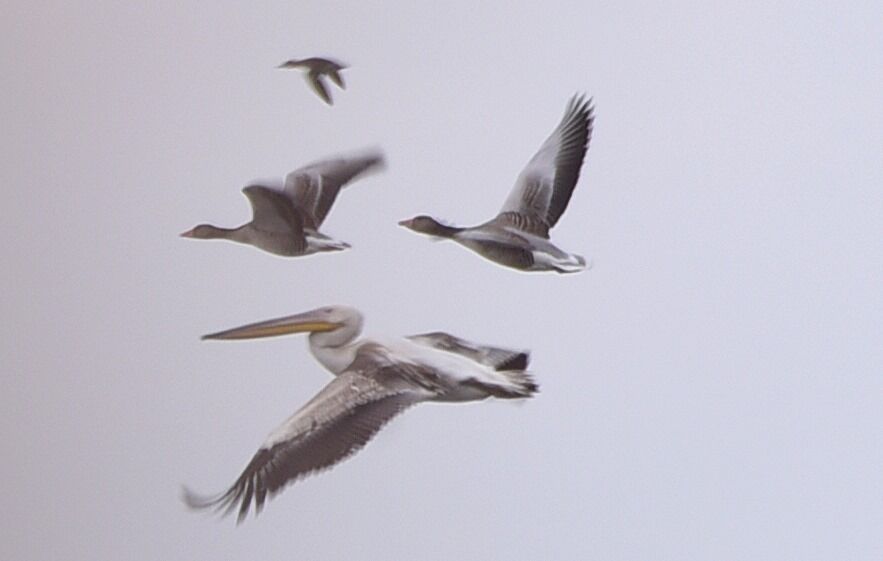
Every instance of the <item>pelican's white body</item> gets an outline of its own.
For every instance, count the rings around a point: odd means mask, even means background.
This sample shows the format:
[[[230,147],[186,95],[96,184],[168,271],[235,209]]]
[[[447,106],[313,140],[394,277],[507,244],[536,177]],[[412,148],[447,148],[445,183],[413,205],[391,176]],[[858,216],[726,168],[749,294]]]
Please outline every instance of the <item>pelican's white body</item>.
[[[316,341],[316,334],[310,336],[310,350],[314,357],[327,369],[336,375],[345,371],[353,361],[359,348],[367,344],[377,344],[387,351],[390,364],[399,363],[407,363],[420,367],[425,367],[434,371],[444,385],[448,386],[452,389],[442,396],[431,398],[435,401],[468,401],[484,399],[489,395],[477,386],[462,383],[472,381],[493,386],[498,386],[516,391],[520,388],[506,374],[456,353],[436,348],[405,338],[392,338],[364,339],[351,344],[336,346],[328,346]]]
[[[389,421],[409,407],[424,401],[464,401],[481,400],[492,396],[507,399],[526,398],[536,393],[537,387],[527,372],[528,353],[475,344],[442,332],[428,333],[407,338],[357,340],[364,320],[357,310],[343,306],[327,306],[309,312],[255,323],[208,335],[203,339],[249,339],[309,331],[309,346],[314,357],[336,377],[270,434],[229,490],[213,496],[203,497],[185,489],[184,500],[192,508],[230,511],[238,506],[238,522],[246,518],[252,503],[259,512],[265,501],[293,481],[332,466],[356,453]]]

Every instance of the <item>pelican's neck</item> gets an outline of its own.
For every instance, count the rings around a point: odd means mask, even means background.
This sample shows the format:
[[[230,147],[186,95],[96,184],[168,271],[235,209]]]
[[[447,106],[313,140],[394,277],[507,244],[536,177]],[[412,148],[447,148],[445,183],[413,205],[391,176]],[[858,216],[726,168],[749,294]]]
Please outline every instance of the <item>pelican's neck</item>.
[[[345,326],[331,332],[315,332],[310,334],[309,339],[310,351],[320,364],[335,375],[342,373],[353,361],[359,346],[356,340],[362,326],[358,326]]]

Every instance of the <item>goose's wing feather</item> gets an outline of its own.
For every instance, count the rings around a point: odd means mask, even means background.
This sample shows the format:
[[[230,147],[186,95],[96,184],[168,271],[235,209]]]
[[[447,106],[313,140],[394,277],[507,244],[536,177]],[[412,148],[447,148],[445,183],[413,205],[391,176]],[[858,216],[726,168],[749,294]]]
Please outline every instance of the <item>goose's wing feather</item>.
[[[294,204],[305,211],[313,219],[316,229],[323,223],[341,188],[351,181],[372,170],[380,168],[384,165],[384,155],[377,150],[359,155],[328,159],[312,163],[293,171],[286,176],[284,191]]]
[[[307,79],[312,88],[319,97],[328,105],[334,105],[324,81],[321,73],[312,69],[307,75]]]
[[[534,213],[517,212],[513,211],[500,212],[491,222],[498,227],[509,228],[513,228],[519,231],[545,238],[549,238],[549,226],[547,222]]]
[[[252,208],[252,227],[263,232],[282,234],[292,237],[301,249],[307,246],[303,230],[304,225],[302,216],[292,205],[290,199],[277,189],[261,185],[251,185],[246,187],[242,191],[249,201]]]
[[[576,95],[570,102],[561,121],[520,174],[513,189],[501,209],[501,213],[514,212],[545,223],[548,229],[553,227],[566,209],[579,176],[583,161],[591,136],[594,116],[591,101]]]
[[[494,262],[510,267],[522,270],[528,270],[534,265],[535,260],[532,252],[524,248],[492,242],[489,242],[485,244],[481,254]]]
[[[458,234],[457,239],[461,244],[471,248],[492,261],[510,267],[523,270],[528,270],[533,266],[535,261],[530,242],[521,234],[510,228],[502,227],[495,219],[487,223]]]
[[[389,421],[407,408],[434,395],[423,386],[414,384],[408,368],[360,350],[350,368],[333,380],[297,412],[271,433],[237,480],[226,492],[212,497],[203,497],[184,489],[184,501],[193,509],[214,509],[227,514],[238,508],[238,522],[244,520],[253,504],[259,513],[268,496],[272,497],[293,481],[318,471],[329,468],[357,452]]]
[[[321,222],[316,216],[316,212],[322,198],[323,179],[321,174],[298,171],[287,174],[285,182],[285,195],[294,205],[302,211],[306,219],[306,225],[312,229],[317,230]],[[337,193],[332,194],[329,188],[325,196],[330,196],[332,203]]]
[[[457,354],[484,365],[489,366],[497,370],[526,370],[529,363],[529,352],[496,347],[474,343],[444,332],[432,332],[406,337],[411,341],[437,349]]]

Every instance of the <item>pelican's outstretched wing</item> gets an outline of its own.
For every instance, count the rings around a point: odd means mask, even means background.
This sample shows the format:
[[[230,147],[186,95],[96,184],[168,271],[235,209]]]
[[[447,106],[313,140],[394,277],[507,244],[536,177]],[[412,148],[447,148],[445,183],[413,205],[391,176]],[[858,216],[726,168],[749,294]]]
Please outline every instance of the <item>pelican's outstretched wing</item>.
[[[383,154],[377,150],[358,155],[327,159],[309,164],[291,172],[286,176],[284,190],[298,208],[302,209],[314,222],[314,227],[318,228],[325,219],[341,188],[351,181],[368,172],[383,167],[385,163]]]
[[[591,101],[576,95],[569,103],[564,116],[559,124],[522,171],[502,208],[498,219],[509,225],[547,237],[549,230],[555,225],[566,208],[578,179],[583,161],[591,136],[594,116]],[[512,216],[521,215],[521,219]]]
[[[369,349],[365,352],[360,351],[350,368],[338,376],[297,412],[271,433],[237,480],[225,493],[212,497],[202,497],[184,489],[184,500],[190,508],[222,510],[226,514],[238,508],[238,522],[244,520],[254,502],[256,512],[260,511],[267,497],[275,495],[288,484],[317,471],[329,468],[357,452],[389,421],[408,407],[433,396],[433,392],[423,385],[415,383],[411,367],[390,362],[384,357],[377,357]]]
[[[489,346],[468,341],[444,332],[430,332],[406,337],[411,341],[438,349],[458,354],[476,362],[489,366],[497,370],[527,370],[530,357],[529,352]]]

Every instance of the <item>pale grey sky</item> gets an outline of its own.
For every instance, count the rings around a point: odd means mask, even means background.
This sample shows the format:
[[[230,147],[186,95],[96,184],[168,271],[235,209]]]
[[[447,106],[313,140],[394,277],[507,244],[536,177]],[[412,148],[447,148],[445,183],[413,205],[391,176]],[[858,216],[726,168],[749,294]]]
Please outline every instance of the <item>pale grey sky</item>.
[[[0,431],[3,447],[0,559],[316,560],[321,559],[875,560],[883,557],[883,228],[883,21],[878,3],[540,3],[515,9],[510,2],[393,2],[155,3],[10,2],[0,19],[2,232],[3,383]],[[178,499],[180,483],[210,493],[230,485],[268,432],[330,380],[299,338],[214,344],[198,340],[203,333],[328,303],[347,303],[365,311],[367,333],[393,335],[443,329],[477,341],[531,349],[540,396],[526,403],[423,404],[396,420],[352,460],[288,489],[242,526],[187,512]],[[452,244],[434,244],[395,225],[421,211],[470,225],[497,211],[522,167],[559,120],[569,97],[579,90],[595,97],[597,120],[581,181],[553,238],[565,249],[594,258],[594,270],[571,276],[521,274],[495,266]],[[253,178],[278,176],[315,158],[375,144],[387,150],[389,169],[346,190],[325,223],[328,233],[355,246],[346,253],[283,260],[244,246],[179,239],[176,234],[202,221],[236,226],[250,215],[239,189]],[[352,65],[333,108],[322,105],[298,74],[273,69],[286,58],[318,54],[337,57]]]

